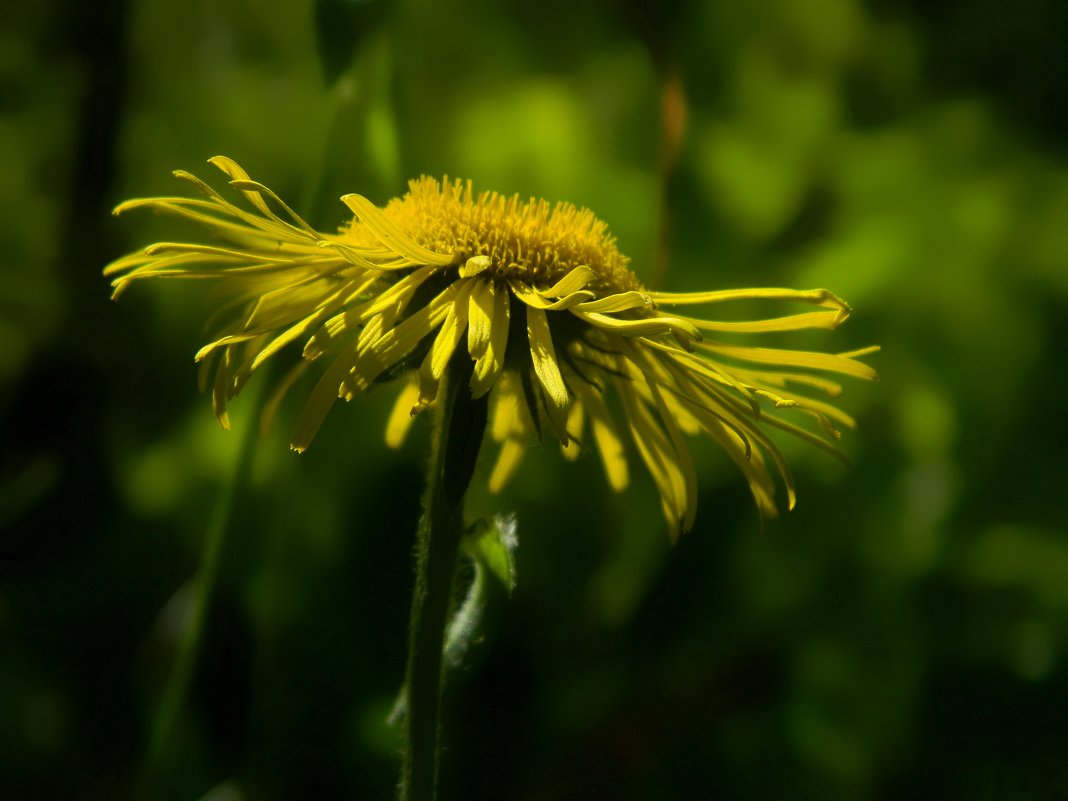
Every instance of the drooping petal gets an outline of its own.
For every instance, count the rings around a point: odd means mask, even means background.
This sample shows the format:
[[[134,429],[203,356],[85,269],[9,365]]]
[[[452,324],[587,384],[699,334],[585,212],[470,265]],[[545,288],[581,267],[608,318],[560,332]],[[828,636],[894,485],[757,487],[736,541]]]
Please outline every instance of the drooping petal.
[[[651,292],[651,297],[657,304],[670,305],[699,305],[738,300],[783,300],[809,303],[837,310],[841,316],[840,322],[845,320],[851,310],[850,306],[834,294],[825,289],[797,290],[786,288],[747,288],[741,289],[683,293],[661,292]]]
[[[480,281],[464,280],[458,284],[459,290],[448,308],[446,316],[436,337],[420,368],[419,375],[419,398],[412,410],[413,414],[420,412],[436,399],[439,385],[449,363],[468,326],[469,310],[469,299],[473,289]]]
[[[663,316],[635,319],[621,319],[603,314],[581,311],[575,309],[571,312],[584,321],[596,327],[625,336],[653,336],[671,334],[693,341],[701,340],[700,334],[690,321],[684,318]]]
[[[483,289],[481,294],[476,290],[471,299],[470,322],[469,332],[474,328],[474,317],[480,316],[478,336],[469,337],[469,346],[472,355],[476,360],[470,383],[472,397],[477,399],[485,395],[493,386],[503,367],[510,328],[510,308],[509,291],[488,281],[488,288]],[[487,314],[486,291],[491,295],[492,305]]]
[[[495,494],[501,491],[513,475],[524,455],[527,442],[533,433],[533,427],[518,378],[510,370],[502,373],[494,392],[490,397],[489,433],[491,438],[501,446],[489,478],[488,489]]]
[[[842,323],[842,313],[832,311],[811,312],[761,320],[733,322],[721,321],[712,321],[689,318],[698,330],[731,333],[760,333],[781,332],[810,329],[833,329]]]
[[[706,340],[700,343],[698,347],[707,352],[754,363],[806,368],[837,373],[863,379],[874,380],[878,377],[873,368],[851,357],[815,352],[736,346]]]
[[[555,431],[561,442],[566,444],[568,439],[566,426],[570,397],[559,367],[546,314],[543,310],[527,306],[527,331],[534,371],[542,388],[548,414]]]
[[[624,342],[625,352],[642,376],[654,401],[662,423],[669,436],[674,456],[673,463],[682,477],[684,483],[683,496],[685,512],[681,522],[681,528],[684,533],[692,527],[696,516],[697,500],[697,481],[696,472],[689,451],[675,417],[664,400],[649,360],[632,343]]]
[[[577,399],[573,399],[568,414],[566,427],[568,434],[568,443],[560,445],[562,456],[568,461],[576,461],[580,455],[582,448],[581,443],[585,421],[585,411],[583,405]]]
[[[347,400],[366,388],[386,370],[402,359],[424,338],[443,321],[459,288],[456,284],[449,286],[428,304],[385,333],[362,350],[353,347],[345,351],[332,363],[311,393],[298,422],[291,440],[291,448],[299,452],[306,449],[322,424],[328,411],[339,396]]]
[[[356,330],[362,325],[376,320],[379,327],[390,324],[403,313],[419,288],[431,277],[434,271],[434,267],[425,267],[413,271],[365,303],[346,310],[328,319],[319,331],[307,340],[303,353],[305,358],[314,360],[327,351],[339,337]]]
[[[546,311],[555,311],[573,308],[596,297],[594,292],[586,290],[579,290],[553,300],[547,299],[544,294],[536,291],[520,282],[511,282],[510,286],[517,298],[530,307]]]
[[[402,445],[405,439],[414,419],[412,408],[420,395],[420,383],[417,376],[413,375],[406,380],[395,401],[386,425],[385,436],[385,441],[388,447],[396,449]]]
[[[577,397],[588,412],[593,436],[610,486],[615,492],[620,492],[627,487],[629,480],[628,468],[623,442],[617,431],[611,415],[598,387],[589,385],[580,380],[574,383],[574,389]]]
[[[590,313],[607,313],[618,312],[638,308],[647,308],[653,305],[648,295],[642,292],[634,291],[630,291],[622,293],[617,293],[579,304],[575,308],[579,311]]]
[[[392,326],[360,352],[351,372],[343,379],[340,394],[347,400],[365,389],[384,372],[409,354],[420,342],[445,321],[446,317],[453,308],[456,297],[463,289],[463,285],[454,283],[450,285],[424,307],[411,314],[401,322]]]
[[[580,265],[569,272],[552,286],[540,293],[545,297],[558,298],[573,294],[585,288],[589,282],[595,278],[596,274],[592,268],[587,265]]]
[[[671,442],[636,391],[632,380],[615,379],[613,383],[623,403],[626,421],[638,452],[650,473],[659,491],[663,511],[673,531],[677,532],[686,517],[686,482],[680,470]]]

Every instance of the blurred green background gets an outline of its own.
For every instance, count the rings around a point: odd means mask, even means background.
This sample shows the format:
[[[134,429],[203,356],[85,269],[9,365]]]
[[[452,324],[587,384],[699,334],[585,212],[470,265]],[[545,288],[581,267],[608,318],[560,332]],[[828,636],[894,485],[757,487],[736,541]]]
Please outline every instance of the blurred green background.
[[[648,285],[675,290],[762,286],[830,287],[857,309],[845,328],[795,343],[838,352],[879,342],[880,385],[850,385],[842,403],[861,423],[845,440],[852,468],[784,442],[800,484],[799,508],[761,529],[742,479],[710,442],[694,444],[702,484],[697,527],[671,547],[649,478],[636,465],[632,489],[613,497],[593,457],[566,464],[551,445],[533,449],[506,495],[475,498],[477,509],[518,515],[518,591],[480,655],[450,686],[442,799],[1059,799],[1068,797],[1068,516],[1065,512],[1068,312],[1068,6],[1059,0],[767,0],[724,2],[267,1],[45,0],[10,5],[0,23],[0,285],[0,799],[390,799],[399,743],[384,722],[403,673],[412,548],[426,439],[424,424],[398,453],[384,447],[381,430],[394,393],[381,389],[333,412],[311,451],[298,458],[285,448],[294,405],[267,439],[246,436],[256,411],[249,396],[234,404],[235,431],[218,430],[191,358],[203,340],[204,298],[196,286],[137,286],[115,305],[99,269],[115,256],[186,229],[149,215],[112,219],[108,210],[123,198],[185,191],[169,172],[180,167],[216,181],[206,157],[229,154],[325,231],[346,219],[338,195],[354,190],[382,203],[420,173],[468,177],[479,187],[586,204],[606,220]],[[149,758],[184,637],[197,618],[195,581],[215,541],[218,571],[184,695],[156,758]]]

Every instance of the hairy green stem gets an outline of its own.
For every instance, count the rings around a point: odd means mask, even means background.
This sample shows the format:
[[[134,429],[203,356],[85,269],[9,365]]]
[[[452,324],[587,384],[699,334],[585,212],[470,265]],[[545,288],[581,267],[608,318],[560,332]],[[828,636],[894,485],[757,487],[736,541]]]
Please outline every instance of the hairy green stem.
[[[411,609],[406,687],[407,695],[407,742],[401,784],[401,796],[404,801],[433,801],[436,796],[439,754],[438,744],[444,641],[457,557],[464,530],[464,495],[473,473],[486,421],[486,399],[471,400],[467,388],[472,363],[465,352],[449,365],[440,389],[416,555],[416,577]]]

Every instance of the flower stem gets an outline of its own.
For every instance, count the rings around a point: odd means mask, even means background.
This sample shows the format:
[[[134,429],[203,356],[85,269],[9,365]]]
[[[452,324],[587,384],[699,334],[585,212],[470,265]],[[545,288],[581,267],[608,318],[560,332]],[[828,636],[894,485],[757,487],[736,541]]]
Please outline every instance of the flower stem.
[[[416,554],[416,577],[411,609],[407,674],[407,742],[401,784],[401,798],[405,801],[432,801],[436,796],[443,646],[457,557],[464,530],[464,495],[473,473],[486,422],[486,399],[471,400],[466,389],[472,364],[469,358],[452,360],[439,390],[435,425]]]

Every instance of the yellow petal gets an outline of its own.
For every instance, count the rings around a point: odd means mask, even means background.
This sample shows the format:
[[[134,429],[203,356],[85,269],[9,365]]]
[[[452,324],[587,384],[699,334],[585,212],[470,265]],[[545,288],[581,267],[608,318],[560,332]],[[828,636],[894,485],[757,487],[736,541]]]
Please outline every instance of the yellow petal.
[[[514,474],[520,463],[525,452],[525,443],[515,439],[507,439],[503,444],[491,472],[488,483],[489,490],[493,493],[498,493],[503,489]]]
[[[463,281],[454,301],[450,304],[444,321],[435,339],[420,368],[419,375],[419,398],[412,410],[412,415],[420,412],[436,399],[441,379],[468,325],[468,303],[472,287],[477,282]]]
[[[352,210],[363,224],[389,249],[410,260],[414,264],[445,266],[455,262],[455,257],[432,251],[416,243],[382,213],[375,205],[365,198],[356,194],[346,194],[340,199]]]
[[[736,333],[756,333],[779,332],[809,329],[835,329],[843,320],[841,313],[833,311],[814,312],[753,321],[728,322],[712,321],[689,318],[698,329],[708,331]]]
[[[453,285],[458,287],[453,300],[446,308],[446,316],[429,354],[432,378],[440,380],[459,342],[467,329],[469,314],[469,299],[473,289],[479,282],[463,281]]]
[[[499,443],[520,431],[524,437],[529,434],[529,428],[526,424],[526,416],[523,412],[523,402],[514,373],[509,371],[502,374],[497,384],[497,390],[491,397],[490,436]]]
[[[490,268],[492,263],[490,257],[483,255],[479,255],[469,258],[465,264],[459,268],[459,274],[461,278],[468,278],[476,276],[484,272]]]
[[[877,372],[868,365],[855,361],[848,355],[844,356],[812,352],[736,346],[706,341],[698,346],[708,352],[755,363],[767,364],[823,370],[869,380],[877,379]]]
[[[231,426],[229,416],[226,408],[229,391],[232,363],[232,347],[227,345],[224,349],[217,369],[212,391],[212,401],[213,411],[220,426],[224,429],[229,430]]]
[[[550,420],[561,442],[566,444],[568,440],[566,426],[570,397],[560,371],[546,315],[543,310],[532,307],[527,307],[527,329],[533,366],[542,388]]]
[[[499,286],[493,293],[493,308],[490,318],[490,331],[484,352],[477,357],[471,380],[470,387],[473,398],[480,398],[492,388],[503,367],[510,328],[510,309],[509,292]]]
[[[655,421],[644,403],[634,390],[633,382],[627,379],[617,378],[613,380],[625,407],[625,416],[634,442],[659,491],[663,511],[672,528],[672,537],[676,535],[686,515],[686,488],[685,481],[678,468],[671,444],[659,424]]]
[[[572,294],[581,290],[595,277],[595,272],[588,266],[583,265],[573,269],[551,287],[539,293],[547,297],[561,297]]]
[[[601,314],[581,311],[573,308],[572,313],[581,319],[597,327],[626,336],[652,336],[671,333],[689,340],[701,340],[701,335],[689,320],[683,318],[660,316],[634,320],[620,319]]]
[[[648,307],[652,305],[650,297],[646,294],[635,290],[611,295],[595,300],[585,302],[575,307],[580,311],[602,313],[617,312],[642,307]]]
[[[678,469],[684,484],[682,495],[686,512],[682,520],[682,531],[688,531],[693,525],[696,516],[697,484],[696,472],[689,451],[675,417],[663,397],[648,361],[638,348],[628,343],[623,343],[631,361],[643,375],[647,387],[656,405],[660,419],[669,436],[674,453],[673,465]]]
[[[222,171],[233,180],[250,180],[250,176],[233,160],[224,156],[214,156],[207,161]],[[252,191],[243,191],[244,195],[255,208],[267,217],[275,217],[258,192]]]
[[[413,377],[406,381],[397,397],[387,422],[385,434],[385,441],[388,447],[395,449],[401,447],[414,419],[411,410],[419,395],[419,382]]]
[[[617,432],[610,413],[598,387],[588,385],[583,381],[576,381],[574,388],[577,396],[588,412],[594,439],[610,486],[614,491],[619,492],[626,488],[629,482],[628,467],[622,440]]]
[[[290,443],[291,449],[298,452],[305,451],[318,431],[330,409],[339,396],[339,388],[343,379],[353,367],[358,357],[355,347],[351,347],[339,355],[323,374],[312,390],[298,419]]]
[[[291,441],[291,448],[299,452],[306,449],[321,426],[333,402],[340,396],[348,398],[368,387],[381,373],[406,356],[431,330],[442,322],[458,289],[454,283],[427,305],[384,334],[361,352],[355,346],[343,352],[326,371],[312,392],[301,414]]]
[[[805,302],[836,309],[846,317],[851,309],[846,302],[826,289],[800,290],[785,288],[747,288],[743,289],[684,293],[656,292],[649,293],[655,303],[667,305],[696,305],[738,300],[781,300]]]
[[[489,345],[492,329],[495,304],[496,284],[492,281],[481,280],[477,282],[470,295],[468,318],[469,322],[468,333],[468,350],[472,358],[476,360],[483,355]]]
[[[364,390],[385,371],[403,359],[432,331],[444,322],[453,306],[456,297],[463,289],[462,285],[454,283],[450,285],[426,306],[413,313],[400,323],[389,328],[359,354],[351,372],[342,381],[343,395],[351,396]]]
[[[585,421],[584,409],[581,403],[572,401],[567,420],[567,429],[569,436],[569,441],[561,446],[562,456],[569,461],[575,461],[579,456],[582,449],[580,445]]]
[[[511,283],[511,289],[522,302],[529,306],[543,310],[560,310],[569,309],[595,298],[595,294],[587,290],[580,290],[566,295],[554,301],[547,300],[542,293],[537,292],[520,282],[516,281]]]

